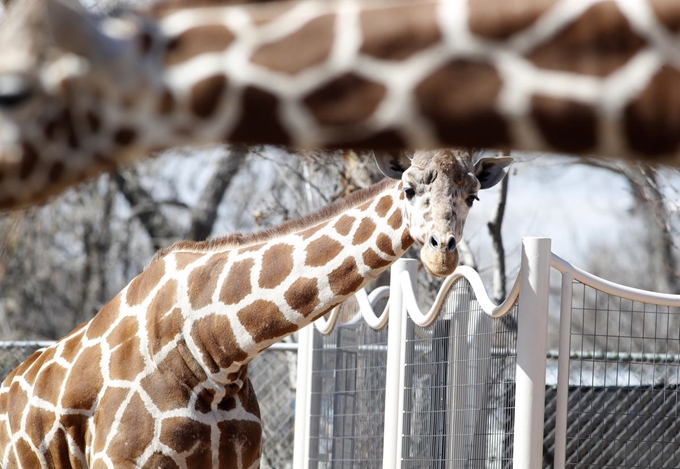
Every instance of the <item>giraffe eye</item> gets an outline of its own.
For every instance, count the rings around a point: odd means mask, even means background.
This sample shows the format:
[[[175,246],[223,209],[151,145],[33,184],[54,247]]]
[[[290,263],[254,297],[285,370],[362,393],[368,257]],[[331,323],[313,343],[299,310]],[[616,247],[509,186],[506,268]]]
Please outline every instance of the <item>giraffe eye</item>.
[[[22,79],[17,75],[12,74],[4,76],[0,75],[0,108],[11,108],[16,107],[28,100],[33,94],[33,89]]]
[[[466,200],[466,204],[470,207],[472,207],[473,204],[476,199],[478,202],[479,198],[476,196],[478,195],[469,195]]]
[[[404,193],[406,197],[408,200],[412,200],[416,193],[415,190],[411,187],[405,187],[404,189]]]

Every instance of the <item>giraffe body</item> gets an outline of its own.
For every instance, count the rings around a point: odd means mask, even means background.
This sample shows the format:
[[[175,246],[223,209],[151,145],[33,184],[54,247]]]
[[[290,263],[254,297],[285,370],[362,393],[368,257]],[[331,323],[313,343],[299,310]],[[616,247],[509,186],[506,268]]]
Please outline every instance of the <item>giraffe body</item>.
[[[261,234],[231,237],[201,243],[181,242],[159,253],[150,265],[92,319],[52,346],[35,353],[7,377],[0,388],[0,466],[5,469],[46,467],[216,467],[239,469],[259,467],[261,428],[259,409],[247,372],[249,362],[266,347],[313,321],[357,291],[402,255],[415,242],[424,245],[421,256],[428,271],[438,275],[447,275],[459,263],[454,240],[460,239],[467,213],[479,189],[492,186],[504,176],[509,158],[485,159],[473,166],[466,151],[440,151],[433,155],[421,151],[411,160],[402,156],[380,155],[381,166],[400,181],[388,179],[316,214]]]
[[[95,18],[70,5],[74,0],[16,1],[0,28],[0,210],[39,201],[109,167],[153,151],[179,145],[225,142],[335,148],[444,148],[454,146],[625,156],[653,161],[671,157],[677,164],[680,144],[680,58],[677,52],[680,6],[676,0],[529,0],[518,2],[479,0],[430,0],[390,3],[352,0],[227,6],[164,6],[143,14],[129,12],[117,18]]]

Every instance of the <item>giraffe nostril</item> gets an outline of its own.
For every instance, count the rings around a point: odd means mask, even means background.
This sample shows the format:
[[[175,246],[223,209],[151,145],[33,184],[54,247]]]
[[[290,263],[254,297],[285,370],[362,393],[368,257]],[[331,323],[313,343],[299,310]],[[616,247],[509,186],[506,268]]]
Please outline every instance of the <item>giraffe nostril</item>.
[[[448,241],[447,244],[447,250],[450,251],[454,250],[456,247],[456,242],[455,237],[451,236],[450,236]]]
[[[437,236],[435,235],[431,235],[429,239],[429,246],[436,250],[439,249],[439,241]]]

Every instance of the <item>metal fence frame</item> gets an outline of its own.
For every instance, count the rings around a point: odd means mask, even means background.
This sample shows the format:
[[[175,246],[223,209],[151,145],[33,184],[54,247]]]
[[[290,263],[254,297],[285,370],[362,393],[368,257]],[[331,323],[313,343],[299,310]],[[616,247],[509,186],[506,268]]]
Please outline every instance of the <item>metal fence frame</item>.
[[[375,315],[371,307],[371,298],[363,290],[357,294],[362,316],[374,329],[389,325],[386,382],[400,385],[386,387],[382,468],[393,469],[401,466],[404,405],[405,349],[407,316],[417,325],[426,326],[433,323],[439,314],[442,302],[452,285],[463,277],[469,282],[484,312],[491,317],[498,318],[508,313],[515,302],[519,301],[516,359],[516,394],[514,414],[513,467],[524,469],[540,469],[543,461],[544,422],[546,386],[548,320],[551,268],[561,273],[560,322],[556,408],[554,469],[565,469],[566,448],[572,297],[572,285],[575,280],[605,293],[629,300],[670,307],[680,307],[680,296],[656,293],[619,285],[592,275],[568,263],[551,252],[551,240],[544,238],[524,238],[520,273],[506,300],[500,305],[495,305],[489,298],[478,274],[470,268],[460,267],[445,281],[431,309],[426,314],[421,311],[416,300],[416,277],[417,261],[406,259],[398,261],[392,266],[389,293],[388,314]],[[301,331],[299,342],[294,468],[306,469],[310,435],[309,420],[312,358],[311,353],[312,327]],[[323,333],[330,333],[338,318],[338,310],[334,310],[328,317],[317,322],[315,327]],[[456,359],[466,360],[457,355]]]

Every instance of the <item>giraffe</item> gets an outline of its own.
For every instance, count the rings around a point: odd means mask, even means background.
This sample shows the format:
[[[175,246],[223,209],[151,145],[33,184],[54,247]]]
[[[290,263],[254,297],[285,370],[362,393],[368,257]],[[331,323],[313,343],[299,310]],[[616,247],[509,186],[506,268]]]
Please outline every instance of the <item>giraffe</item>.
[[[376,277],[415,243],[421,245],[421,259],[427,272],[445,277],[459,264],[455,240],[461,239],[466,218],[479,190],[493,186],[504,176],[512,158],[486,158],[473,165],[469,153],[460,149],[415,153],[411,159],[403,154],[380,153],[377,160],[388,178],[316,213],[269,231],[247,236],[237,235],[205,242],[183,241],[158,252],[151,264],[93,318],[50,347],[37,351],[7,377],[0,388],[0,466],[6,469],[17,467],[220,467],[235,469],[259,467],[261,427],[257,401],[248,377],[248,363],[263,349],[318,318]]]
[[[95,17],[72,4],[74,0],[27,0],[13,4],[0,28],[0,210],[37,202],[97,173],[155,151],[179,145],[226,142],[317,148],[371,148],[382,149],[471,147],[614,156],[680,163],[680,57],[677,46],[680,27],[680,2],[673,0],[420,0],[382,3],[376,0],[280,1],[262,4],[192,6],[179,3],[139,12],[127,11],[115,17]]]

